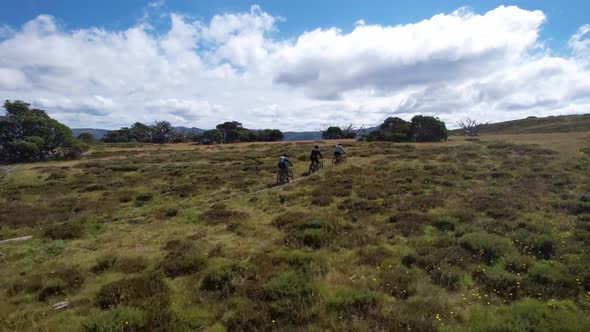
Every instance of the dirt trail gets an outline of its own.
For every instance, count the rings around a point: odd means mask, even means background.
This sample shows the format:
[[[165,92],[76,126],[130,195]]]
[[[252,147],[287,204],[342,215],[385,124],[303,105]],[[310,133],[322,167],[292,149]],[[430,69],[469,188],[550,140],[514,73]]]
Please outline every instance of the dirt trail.
[[[4,179],[18,168],[18,166],[10,166],[6,165],[8,166],[0,166],[0,180]]]

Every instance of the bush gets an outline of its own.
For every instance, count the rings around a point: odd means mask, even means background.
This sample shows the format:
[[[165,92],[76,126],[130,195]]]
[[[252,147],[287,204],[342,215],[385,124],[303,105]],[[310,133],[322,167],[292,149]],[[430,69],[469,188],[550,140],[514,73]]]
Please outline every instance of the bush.
[[[314,195],[311,202],[313,205],[325,207],[325,206],[329,206],[332,202],[333,201],[333,197],[328,195],[320,194],[318,195]]]
[[[131,306],[148,307],[158,304],[164,304],[168,303],[168,289],[161,276],[154,274],[148,274],[135,277],[118,280],[102,286],[99,291],[96,300],[97,305],[102,309],[107,309],[130,305]]]
[[[245,268],[238,264],[233,263],[231,264],[225,265],[216,268],[208,272],[201,283],[201,289],[208,291],[225,293],[226,294],[234,292],[245,272]]]
[[[486,269],[478,270],[473,273],[473,279],[483,286],[486,291],[494,293],[498,296],[503,298],[514,299],[518,297],[521,292],[519,289],[519,278],[509,273],[498,268]]]
[[[67,240],[80,238],[83,234],[84,230],[83,226],[77,223],[64,223],[60,224],[56,224],[47,226],[43,228],[42,232],[42,236],[49,239],[56,240]]]
[[[92,273],[98,274],[108,270],[114,266],[117,261],[117,257],[112,255],[107,255],[99,258],[95,264],[90,269]]]
[[[272,222],[272,225],[278,228],[283,228],[294,224],[299,223],[307,219],[308,215],[302,212],[286,212],[274,218]]]
[[[300,222],[294,225],[287,230],[287,235],[285,238],[285,243],[290,246],[307,247],[314,249],[318,249],[329,245],[334,240],[335,234],[335,227],[331,222],[319,219],[311,219],[311,220]]]
[[[222,204],[216,204],[208,210],[201,215],[201,219],[207,223],[211,225],[220,224],[226,224],[232,222],[238,223],[244,220],[248,217],[248,214],[244,212],[231,210]]]
[[[393,268],[381,272],[379,278],[379,286],[381,290],[397,298],[404,300],[416,293],[416,285],[417,275],[410,270],[401,268]]]
[[[122,256],[117,259],[115,266],[118,270],[124,273],[138,273],[143,271],[147,268],[148,264],[147,260],[142,256]]]
[[[372,310],[378,308],[381,298],[379,294],[365,289],[338,289],[335,294],[326,300],[327,309],[352,316],[363,316],[368,314]]]
[[[365,247],[358,250],[358,255],[360,263],[363,264],[375,266],[379,266],[387,259],[393,256],[391,250],[381,246],[368,246],[370,247]]]
[[[52,269],[51,273],[44,276],[45,281],[38,294],[39,301],[43,301],[52,296],[63,294],[69,291],[77,290],[83,285],[85,278],[84,274],[77,266],[59,266]]]
[[[463,280],[464,272],[460,269],[456,267],[452,266],[443,266],[432,269],[429,274],[431,278],[434,283],[452,291],[459,289],[461,281]]]
[[[463,326],[451,326],[443,327],[441,331],[448,332],[490,332],[499,331],[526,332],[530,331],[541,332],[565,332],[586,331],[590,330],[590,319],[586,313],[576,308],[574,304],[568,301],[552,301],[548,303],[544,303],[536,300],[527,299],[515,303],[509,306],[503,306],[491,309],[487,308],[474,311],[470,314]]]
[[[319,275],[325,274],[327,270],[326,262],[322,259],[312,254],[297,250],[290,250],[288,251],[282,251],[277,253],[272,256],[272,263],[276,265],[285,264],[291,269],[312,275],[314,274]]]
[[[50,297],[57,295],[59,295],[64,294],[66,287],[65,283],[60,279],[53,279],[49,281],[48,281],[45,286],[41,289],[38,295],[38,300],[40,301],[44,301]]]
[[[264,293],[266,298],[270,303],[271,316],[275,319],[283,319],[293,323],[301,324],[309,320],[307,314],[307,310],[312,299],[313,291],[310,278],[308,275],[299,271],[289,270],[278,275],[270,279],[264,287]]]
[[[113,309],[93,315],[82,323],[82,331],[89,332],[102,332],[145,331],[149,330],[147,325],[149,324],[147,315],[145,311],[141,309],[132,307],[122,307]]]
[[[175,251],[168,253],[160,263],[159,268],[169,277],[173,278],[201,271],[206,266],[207,262],[206,258],[202,257],[196,251],[190,250],[192,251]]]
[[[477,255],[487,263],[490,264],[505,256],[513,250],[511,241],[508,239],[497,235],[485,233],[469,233],[460,238],[460,243],[462,247],[470,251],[474,254]]]

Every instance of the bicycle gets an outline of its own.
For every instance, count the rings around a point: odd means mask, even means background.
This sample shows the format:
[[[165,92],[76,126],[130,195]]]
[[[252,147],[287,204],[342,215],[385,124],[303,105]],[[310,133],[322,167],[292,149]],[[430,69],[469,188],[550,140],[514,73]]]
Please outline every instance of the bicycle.
[[[286,183],[288,183],[294,178],[292,169],[290,168],[287,169],[289,170],[279,170],[277,174],[276,182],[278,185]]]
[[[319,169],[323,168],[323,163],[322,161],[318,161],[316,162],[312,161],[310,164],[309,169],[309,174],[311,174],[315,172],[321,170]]]
[[[346,163],[346,156],[344,155],[340,155],[342,156],[334,157],[332,160],[332,165],[337,165]]]

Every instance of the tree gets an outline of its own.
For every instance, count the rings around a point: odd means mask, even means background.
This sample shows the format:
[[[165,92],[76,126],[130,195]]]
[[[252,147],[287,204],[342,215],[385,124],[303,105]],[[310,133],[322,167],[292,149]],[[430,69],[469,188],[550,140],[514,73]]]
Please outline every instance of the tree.
[[[90,133],[82,133],[77,136],[77,139],[83,142],[88,144],[96,142],[95,136]]]
[[[153,135],[151,141],[153,143],[169,143],[174,139],[175,133],[174,129],[170,123],[166,121],[159,121],[161,122],[156,121],[154,126],[152,127]]]
[[[447,140],[447,130],[444,122],[441,121],[437,118],[431,116],[427,116],[417,115],[412,118],[411,129],[411,136],[413,141],[420,142],[432,142],[444,140]]]
[[[484,124],[480,123],[475,122],[477,121],[467,118],[466,119],[458,121],[457,123],[461,129],[462,129],[465,136],[473,137],[478,136]]]
[[[339,127],[335,126],[331,126],[326,129],[326,130],[322,132],[322,138],[325,139],[341,139],[345,137],[343,130]]]
[[[44,110],[30,108],[30,104],[20,101],[12,102],[6,99],[4,106],[7,115],[0,120],[0,161],[11,162],[27,162],[60,158],[76,158],[88,147],[76,139],[68,127],[49,117]]]
[[[216,126],[216,129],[221,133],[222,139],[222,143],[229,143],[237,141],[239,137],[239,133],[238,130],[243,128],[242,124],[236,121],[231,121],[229,122],[225,122]]]
[[[129,136],[130,140],[134,140],[140,142],[152,142],[154,134],[154,127],[139,122],[135,122],[130,128]]]
[[[202,144],[208,144],[221,143],[223,139],[222,135],[220,131],[216,129],[212,129],[214,130],[210,130],[206,131],[198,136],[197,141]]]

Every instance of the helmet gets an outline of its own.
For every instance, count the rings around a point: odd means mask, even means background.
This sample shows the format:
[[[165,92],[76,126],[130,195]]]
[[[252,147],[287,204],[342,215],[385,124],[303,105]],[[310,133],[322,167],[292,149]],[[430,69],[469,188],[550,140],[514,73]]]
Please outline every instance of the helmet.
[[[282,156],[287,157],[288,157],[288,154],[287,153],[283,153]]]
[[[315,149],[318,149],[320,147],[317,145],[315,145]]]

